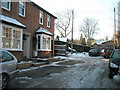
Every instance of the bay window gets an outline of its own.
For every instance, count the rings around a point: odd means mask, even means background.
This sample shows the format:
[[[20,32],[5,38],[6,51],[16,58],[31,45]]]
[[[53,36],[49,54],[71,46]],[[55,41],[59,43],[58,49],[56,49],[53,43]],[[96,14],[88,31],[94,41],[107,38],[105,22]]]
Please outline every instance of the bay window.
[[[51,36],[40,34],[38,34],[37,37],[37,50],[44,51],[50,51],[51,49]]]
[[[22,49],[22,45],[21,47],[22,43],[22,32],[21,28],[20,30],[12,27],[6,26],[2,26],[2,48],[9,49],[10,50],[14,49],[21,50]]]

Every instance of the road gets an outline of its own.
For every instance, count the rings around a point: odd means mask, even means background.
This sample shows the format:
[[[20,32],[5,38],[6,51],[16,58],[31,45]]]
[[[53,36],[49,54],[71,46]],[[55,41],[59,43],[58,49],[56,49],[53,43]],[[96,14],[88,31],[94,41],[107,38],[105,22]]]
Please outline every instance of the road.
[[[38,68],[37,68],[30,70],[26,71],[22,70],[20,72],[19,77],[16,78],[11,86],[13,88],[118,88],[118,86],[113,80],[108,78],[108,59],[104,59],[103,57],[87,57],[89,56],[83,57],[79,56],[75,55],[77,56],[70,56],[64,60],[57,62],[55,62],[49,65]]]

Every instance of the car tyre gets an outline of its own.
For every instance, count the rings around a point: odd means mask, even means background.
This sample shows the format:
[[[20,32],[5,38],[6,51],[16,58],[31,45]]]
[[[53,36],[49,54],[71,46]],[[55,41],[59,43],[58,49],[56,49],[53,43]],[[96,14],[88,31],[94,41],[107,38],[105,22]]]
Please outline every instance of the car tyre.
[[[105,55],[104,58],[107,58]]]
[[[112,74],[114,73],[110,72],[109,73],[108,77],[112,79],[114,75]]]
[[[7,75],[6,74],[2,74],[2,88],[3,90],[7,88],[8,87],[9,79]]]

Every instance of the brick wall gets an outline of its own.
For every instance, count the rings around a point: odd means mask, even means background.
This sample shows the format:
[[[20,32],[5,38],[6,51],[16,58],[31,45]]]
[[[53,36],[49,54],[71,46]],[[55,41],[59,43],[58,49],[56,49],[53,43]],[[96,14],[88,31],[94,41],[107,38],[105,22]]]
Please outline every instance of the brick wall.
[[[13,18],[17,20],[26,26],[26,29],[23,30],[23,33],[29,33],[30,35],[30,55],[32,58],[33,52],[36,48],[35,45],[36,47],[36,42],[33,40],[37,40],[35,38],[35,34],[36,30],[40,27],[42,27],[46,29],[54,35],[54,23],[55,17],[54,17],[50,15],[51,17],[50,16],[51,21],[51,25],[50,23],[51,27],[49,29],[47,26],[47,17],[48,13],[44,11],[44,24],[42,25],[39,24],[39,18],[40,8],[39,8],[32,3],[30,2],[26,2],[26,13],[25,17],[23,17],[18,14],[18,10],[19,4],[18,2],[12,2],[11,5],[11,9],[12,10],[8,11],[4,9],[2,9],[2,14]],[[54,53],[54,42],[52,42],[52,53]],[[52,36],[52,40],[54,40],[54,36]]]

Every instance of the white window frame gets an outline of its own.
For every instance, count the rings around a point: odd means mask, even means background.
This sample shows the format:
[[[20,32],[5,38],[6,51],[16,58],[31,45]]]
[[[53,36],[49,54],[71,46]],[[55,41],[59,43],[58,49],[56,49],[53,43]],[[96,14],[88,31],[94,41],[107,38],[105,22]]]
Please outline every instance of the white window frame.
[[[1,7],[6,10],[9,11],[11,10],[11,0],[5,0],[1,1],[2,3],[1,2]],[[2,4],[4,2],[10,3],[9,4],[9,8],[4,7]]]
[[[51,19],[49,15],[47,15],[47,27],[50,28],[51,23]]]
[[[44,12],[42,11],[40,11],[39,16],[39,22],[42,26],[44,23]],[[41,21],[42,18],[42,23]]]
[[[2,24],[2,30],[3,32],[3,27],[11,28],[12,31],[11,44],[10,48],[4,48],[4,49],[12,51],[23,51],[22,48],[22,41],[23,33],[23,29],[17,27],[9,26],[11,25]],[[13,30],[21,31],[20,32],[20,48],[13,48]],[[1,39],[2,46],[1,44],[2,49],[3,48],[3,44]],[[5,36],[0,37],[3,38]]]
[[[19,1],[19,3],[18,12],[20,16],[25,17],[26,13],[26,3],[21,1]],[[20,3],[23,3],[25,5],[21,7],[25,7],[21,9],[24,9],[24,15],[21,14],[19,10],[20,10]]]
[[[36,37],[37,37],[37,41],[36,50],[39,51],[51,51],[51,36],[44,34],[37,34]],[[43,43],[43,37],[47,39],[48,39],[49,37],[50,41],[48,46],[47,40],[44,46]],[[38,37],[39,35],[41,39],[40,40],[40,49],[38,49]],[[45,48],[43,47],[46,46]]]

